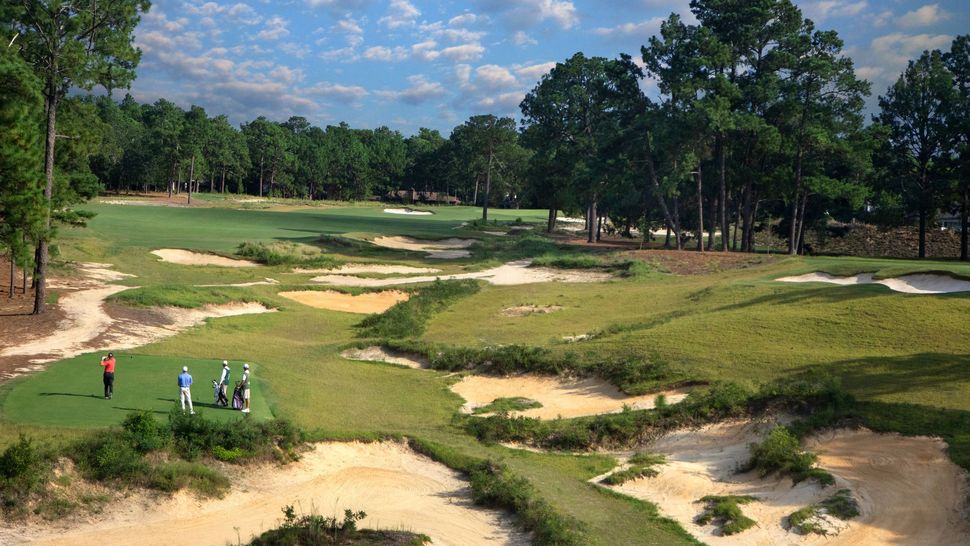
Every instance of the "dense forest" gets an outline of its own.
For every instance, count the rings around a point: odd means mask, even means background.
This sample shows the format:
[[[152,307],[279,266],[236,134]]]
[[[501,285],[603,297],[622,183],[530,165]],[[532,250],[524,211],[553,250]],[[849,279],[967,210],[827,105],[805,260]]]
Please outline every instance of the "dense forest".
[[[927,51],[911,61],[895,83],[878,95],[879,111],[868,120],[864,109],[871,85],[858,77],[837,32],[816,28],[790,0],[693,0],[690,5],[698,24],[687,24],[673,13],[635,57],[623,52],[613,59],[575,54],[544,74],[521,103],[521,119],[478,114],[455,128],[448,137],[428,128],[408,137],[386,127],[359,129],[343,124],[319,128],[298,115],[281,122],[261,117],[235,127],[225,115],[212,115],[196,105],[186,110],[164,98],[146,105],[119,94],[134,78],[140,54],[132,44],[133,29],[151,5],[145,0],[50,2],[0,5],[4,47],[0,57],[0,217],[0,245],[19,267],[32,267],[38,294],[34,312],[42,312],[49,243],[60,224],[83,224],[86,215],[72,206],[103,192],[162,191],[177,193],[226,192],[307,199],[360,200],[399,190],[435,191],[482,207],[486,219],[489,206],[548,208],[548,229],[554,229],[559,211],[586,216],[590,243],[598,238],[605,217],[624,234],[667,229],[669,246],[754,252],[756,231],[769,229],[786,240],[790,254],[803,251],[806,232],[832,221],[860,220],[881,226],[919,225],[918,257],[926,257],[926,233],[943,213],[959,215],[962,235],[961,259],[967,259],[970,125],[970,36],[957,37],[948,51]],[[657,93],[645,94],[647,80],[656,83]],[[95,88],[110,91],[108,95],[85,93]]]

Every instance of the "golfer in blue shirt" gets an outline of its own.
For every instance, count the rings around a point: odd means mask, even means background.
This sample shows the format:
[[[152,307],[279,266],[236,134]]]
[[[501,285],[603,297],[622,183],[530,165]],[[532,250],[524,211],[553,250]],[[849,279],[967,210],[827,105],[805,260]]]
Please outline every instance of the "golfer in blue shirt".
[[[191,416],[195,414],[193,409],[190,388],[193,381],[192,377],[188,372],[188,367],[183,365],[182,372],[178,377],[178,384],[180,392],[180,398],[181,408],[184,413],[185,407],[187,400]]]

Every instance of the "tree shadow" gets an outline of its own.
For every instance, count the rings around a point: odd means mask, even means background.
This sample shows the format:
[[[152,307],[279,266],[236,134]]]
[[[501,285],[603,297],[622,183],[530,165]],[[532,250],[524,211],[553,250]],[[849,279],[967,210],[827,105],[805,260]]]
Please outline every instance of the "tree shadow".
[[[53,392],[41,392],[38,396],[68,396],[72,397],[93,398],[103,399],[105,397],[103,395],[89,394],[71,393]]]

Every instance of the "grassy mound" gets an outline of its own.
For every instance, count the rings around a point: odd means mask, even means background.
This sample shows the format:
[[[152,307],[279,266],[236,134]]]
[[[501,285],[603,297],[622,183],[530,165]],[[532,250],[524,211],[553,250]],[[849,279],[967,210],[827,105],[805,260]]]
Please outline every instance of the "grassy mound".
[[[609,485],[620,485],[628,481],[643,477],[651,477],[655,476],[659,473],[654,467],[667,461],[663,455],[647,453],[637,453],[630,458],[628,462],[631,466],[624,470],[612,473],[602,480],[603,483]]]
[[[524,397],[509,397],[505,398],[498,398],[489,404],[474,409],[472,414],[499,413],[505,413],[543,407],[540,402]]]
[[[799,439],[785,427],[779,425],[772,429],[768,436],[762,442],[751,445],[751,457],[746,466],[746,470],[756,470],[762,478],[774,474],[789,476],[795,484],[808,479],[813,479],[825,486],[834,484],[834,479],[831,474],[814,466],[817,461],[817,454],[801,450]]]
[[[829,528],[819,521],[820,516],[829,515],[842,520],[847,520],[860,516],[859,504],[848,489],[840,489],[836,494],[820,502],[801,509],[793,513],[787,518],[789,526],[796,532],[800,534],[814,534],[825,535],[829,534]]]
[[[704,511],[696,519],[697,523],[703,525],[713,523],[721,528],[721,532],[726,536],[737,534],[755,525],[755,521],[743,514],[740,506],[758,500],[754,497],[729,495],[731,496],[706,496],[695,502],[705,503]]]

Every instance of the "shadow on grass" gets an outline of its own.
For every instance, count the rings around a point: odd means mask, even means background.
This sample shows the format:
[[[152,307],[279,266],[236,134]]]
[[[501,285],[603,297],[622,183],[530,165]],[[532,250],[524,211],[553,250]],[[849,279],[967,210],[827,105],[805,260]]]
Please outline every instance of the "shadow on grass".
[[[96,398],[101,399],[105,397],[103,395],[89,394],[70,393],[52,392],[42,392],[38,394],[41,396],[68,396],[73,397]]]
[[[127,407],[113,406],[113,409],[124,410],[122,411],[139,412],[146,412],[154,414],[163,415],[168,415],[168,412],[159,410],[146,410],[143,408],[135,408]]]

